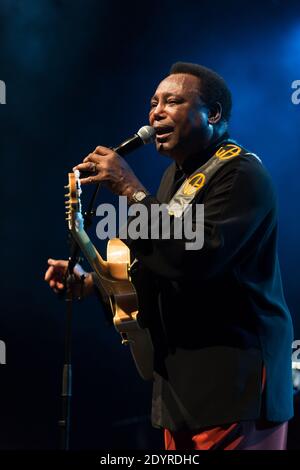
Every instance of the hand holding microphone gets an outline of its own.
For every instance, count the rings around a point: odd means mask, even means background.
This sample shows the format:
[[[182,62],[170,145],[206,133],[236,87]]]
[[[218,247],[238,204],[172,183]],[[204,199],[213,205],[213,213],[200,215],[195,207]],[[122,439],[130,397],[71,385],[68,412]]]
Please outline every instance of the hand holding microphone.
[[[113,149],[102,146],[97,146],[96,149],[85,158],[82,163],[77,165],[73,168],[90,175],[81,179],[81,184],[90,184],[103,182],[108,186],[111,191],[119,195],[127,196],[130,201],[134,194],[140,191],[147,192],[143,186],[124,159],[121,157],[148,143],[153,143],[155,136],[155,130],[150,126],[144,126],[132,137],[124,141],[117,147]]]

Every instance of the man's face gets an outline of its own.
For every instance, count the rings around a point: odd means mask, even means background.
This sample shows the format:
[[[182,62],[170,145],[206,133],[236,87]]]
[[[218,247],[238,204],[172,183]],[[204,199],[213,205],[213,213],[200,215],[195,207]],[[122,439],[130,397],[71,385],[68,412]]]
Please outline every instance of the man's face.
[[[208,110],[204,103],[200,97],[201,91],[199,79],[192,74],[171,74],[161,82],[151,100],[151,106],[149,116],[150,125],[154,127],[156,131],[156,147],[159,153],[170,156],[179,162],[184,161],[185,158],[198,152],[207,146],[209,138]]]

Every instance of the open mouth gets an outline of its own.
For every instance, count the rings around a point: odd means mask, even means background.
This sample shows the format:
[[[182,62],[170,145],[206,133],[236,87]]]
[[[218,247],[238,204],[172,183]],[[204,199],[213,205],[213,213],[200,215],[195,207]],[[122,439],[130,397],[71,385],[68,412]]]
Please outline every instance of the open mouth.
[[[173,132],[174,128],[170,126],[160,126],[155,128],[156,134],[156,139],[159,141],[161,141],[166,138]]]

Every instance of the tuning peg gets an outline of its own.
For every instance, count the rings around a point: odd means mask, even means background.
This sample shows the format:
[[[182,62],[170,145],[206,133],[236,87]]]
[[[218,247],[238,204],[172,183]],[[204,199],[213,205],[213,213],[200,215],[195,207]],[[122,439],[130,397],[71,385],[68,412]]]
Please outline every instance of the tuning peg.
[[[66,185],[65,184],[64,189],[70,189],[69,183],[68,185]]]
[[[71,194],[69,193],[65,193],[67,194],[64,194],[65,199],[66,198],[70,198]]]

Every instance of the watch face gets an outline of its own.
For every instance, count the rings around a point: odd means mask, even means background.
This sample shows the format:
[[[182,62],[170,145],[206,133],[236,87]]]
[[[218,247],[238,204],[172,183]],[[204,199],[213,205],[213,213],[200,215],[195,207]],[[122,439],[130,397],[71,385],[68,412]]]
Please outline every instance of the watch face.
[[[138,201],[142,201],[146,196],[146,193],[142,191],[138,191],[132,196],[134,196],[134,200],[140,202]]]

